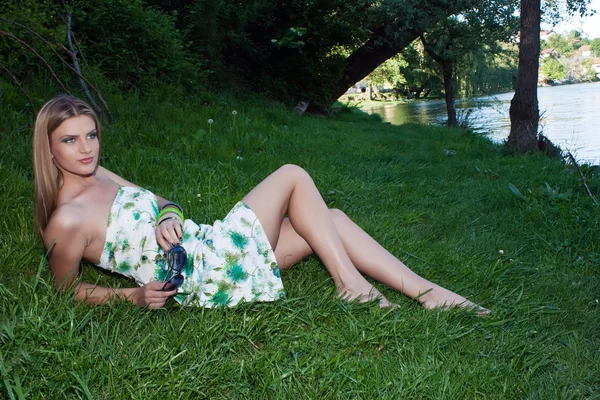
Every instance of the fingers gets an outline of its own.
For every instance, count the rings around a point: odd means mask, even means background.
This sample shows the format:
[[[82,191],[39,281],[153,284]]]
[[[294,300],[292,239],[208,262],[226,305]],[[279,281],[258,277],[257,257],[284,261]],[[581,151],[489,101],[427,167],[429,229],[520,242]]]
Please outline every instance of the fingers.
[[[162,250],[166,253],[168,252],[168,250],[173,246],[165,240],[161,235],[159,238],[157,234],[157,241]]]
[[[164,282],[156,281],[152,281],[144,285],[143,303],[147,309],[154,309],[163,307],[168,299],[170,297],[176,294],[177,290],[166,291],[162,291],[162,287],[164,284]]]
[[[158,281],[151,281],[144,285],[145,286],[147,290],[148,289],[152,291],[156,291],[162,294],[163,293],[167,293],[161,290],[164,284],[164,282]]]
[[[171,295],[164,297],[163,299],[153,299],[148,301],[146,308],[151,309],[155,309],[160,308],[165,306],[166,302],[170,296],[177,293],[174,290]],[[165,293],[170,293],[168,292],[162,292]]]
[[[168,299],[168,298],[177,294],[177,290],[162,291],[162,288],[165,282],[156,281],[152,281],[136,289],[132,296],[131,301],[135,304],[142,307],[150,309],[154,309],[163,307]]]
[[[166,221],[156,228],[157,242],[166,253],[171,247],[177,244],[180,244],[180,240],[182,236],[182,231],[181,226],[178,222],[174,221]]]
[[[169,248],[179,243],[179,239],[174,229],[170,229],[166,228],[168,229],[163,229],[162,228],[161,233],[164,239],[170,244]]]
[[[169,251],[169,249],[179,242],[179,240],[177,240],[170,234],[168,230],[164,229],[163,230],[157,231],[156,234],[156,240],[165,253]]]
[[[162,289],[165,283],[161,281],[152,281],[144,285],[150,290],[149,297],[167,298],[176,294],[177,293],[177,289],[167,291],[163,291]]]

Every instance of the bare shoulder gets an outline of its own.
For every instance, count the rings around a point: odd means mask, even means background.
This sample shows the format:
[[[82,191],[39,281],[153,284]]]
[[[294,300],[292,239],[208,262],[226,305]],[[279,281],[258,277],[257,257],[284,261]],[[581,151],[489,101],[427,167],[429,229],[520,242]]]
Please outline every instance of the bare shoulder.
[[[58,239],[69,239],[71,240],[81,238],[84,226],[84,218],[83,211],[79,205],[75,203],[70,203],[61,206],[56,209],[52,215],[44,234],[44,244],[47,249],[50,246],[52,242]]]
[[[102,178],[107,178],[123,186],[137,186],[118,175],[112,172],[101,166],[98,166],[98,168],[96,172],[97,176],[104,177]]]

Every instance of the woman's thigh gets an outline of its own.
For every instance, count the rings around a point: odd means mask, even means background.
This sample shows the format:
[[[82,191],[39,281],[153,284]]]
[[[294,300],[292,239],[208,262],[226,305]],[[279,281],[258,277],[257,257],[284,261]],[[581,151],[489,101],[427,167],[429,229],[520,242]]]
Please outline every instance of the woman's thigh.
[[[303,259],[313,254],[313,250],[303,238],[295,231],[288,218],[285,218],[282,224],[278,242],[274,251],[278,265],[280,269],[286,269],[297,263]]]
[[[268,238],[273,249],[277,247],[283,221],[288,209],[290,198],[299,177],[307,173],[299,167],[292,165],[284,165],[266,178],[247,194],[242,200],[245,203],[251,208],[258,218]]]

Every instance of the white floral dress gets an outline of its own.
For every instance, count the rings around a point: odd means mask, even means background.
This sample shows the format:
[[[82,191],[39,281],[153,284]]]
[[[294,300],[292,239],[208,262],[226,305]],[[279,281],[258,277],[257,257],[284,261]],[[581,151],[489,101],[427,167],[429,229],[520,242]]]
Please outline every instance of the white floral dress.
[[[259,220],[250,208],[242,202],[238,202],[222,221],[218,220],[212,225],[198,225],[190,220],[185,220],[181,244],[188,253],[187,264],[182,273],[185,279],[175,298],[181,304],[207,307],[220,306],[233,306],[245,301],[272,301],[285,297],[279,270],[271,246]],[[112,205],[108,219],[105,245],[98,266],[134,279],[139,286],[154,280],[164,281],[169,274],[166,256],[156,241],[155,230],[158,208],[156,197],[149,191],[141,188],[121,186]]]

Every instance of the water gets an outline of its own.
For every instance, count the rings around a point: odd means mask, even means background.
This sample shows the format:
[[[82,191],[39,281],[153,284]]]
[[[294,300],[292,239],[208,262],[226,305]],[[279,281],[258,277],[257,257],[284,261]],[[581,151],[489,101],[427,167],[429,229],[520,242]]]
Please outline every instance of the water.
[[[579,161],[600,165],[600,134],[598,126],[600,125],[600,83],[581,84],[538,88],[538,97],[541,116],[540,131],[561,148],[572,152]],[[469,118],[475,130],[487,135],[494,141],[501,142],[507,138],[510,130],[509,108],[514,92],[487,97],[476,98],[470,105],[472,112]],[[447,118],[444,100],[438,101],[419,101],[386,108],[382,107],[368,110],[366,112],[380,114],[385,121],[397,124],[412,122],[426,124],[442,124]],[[463,102],[456,102],[459,115],[467,104]]]

